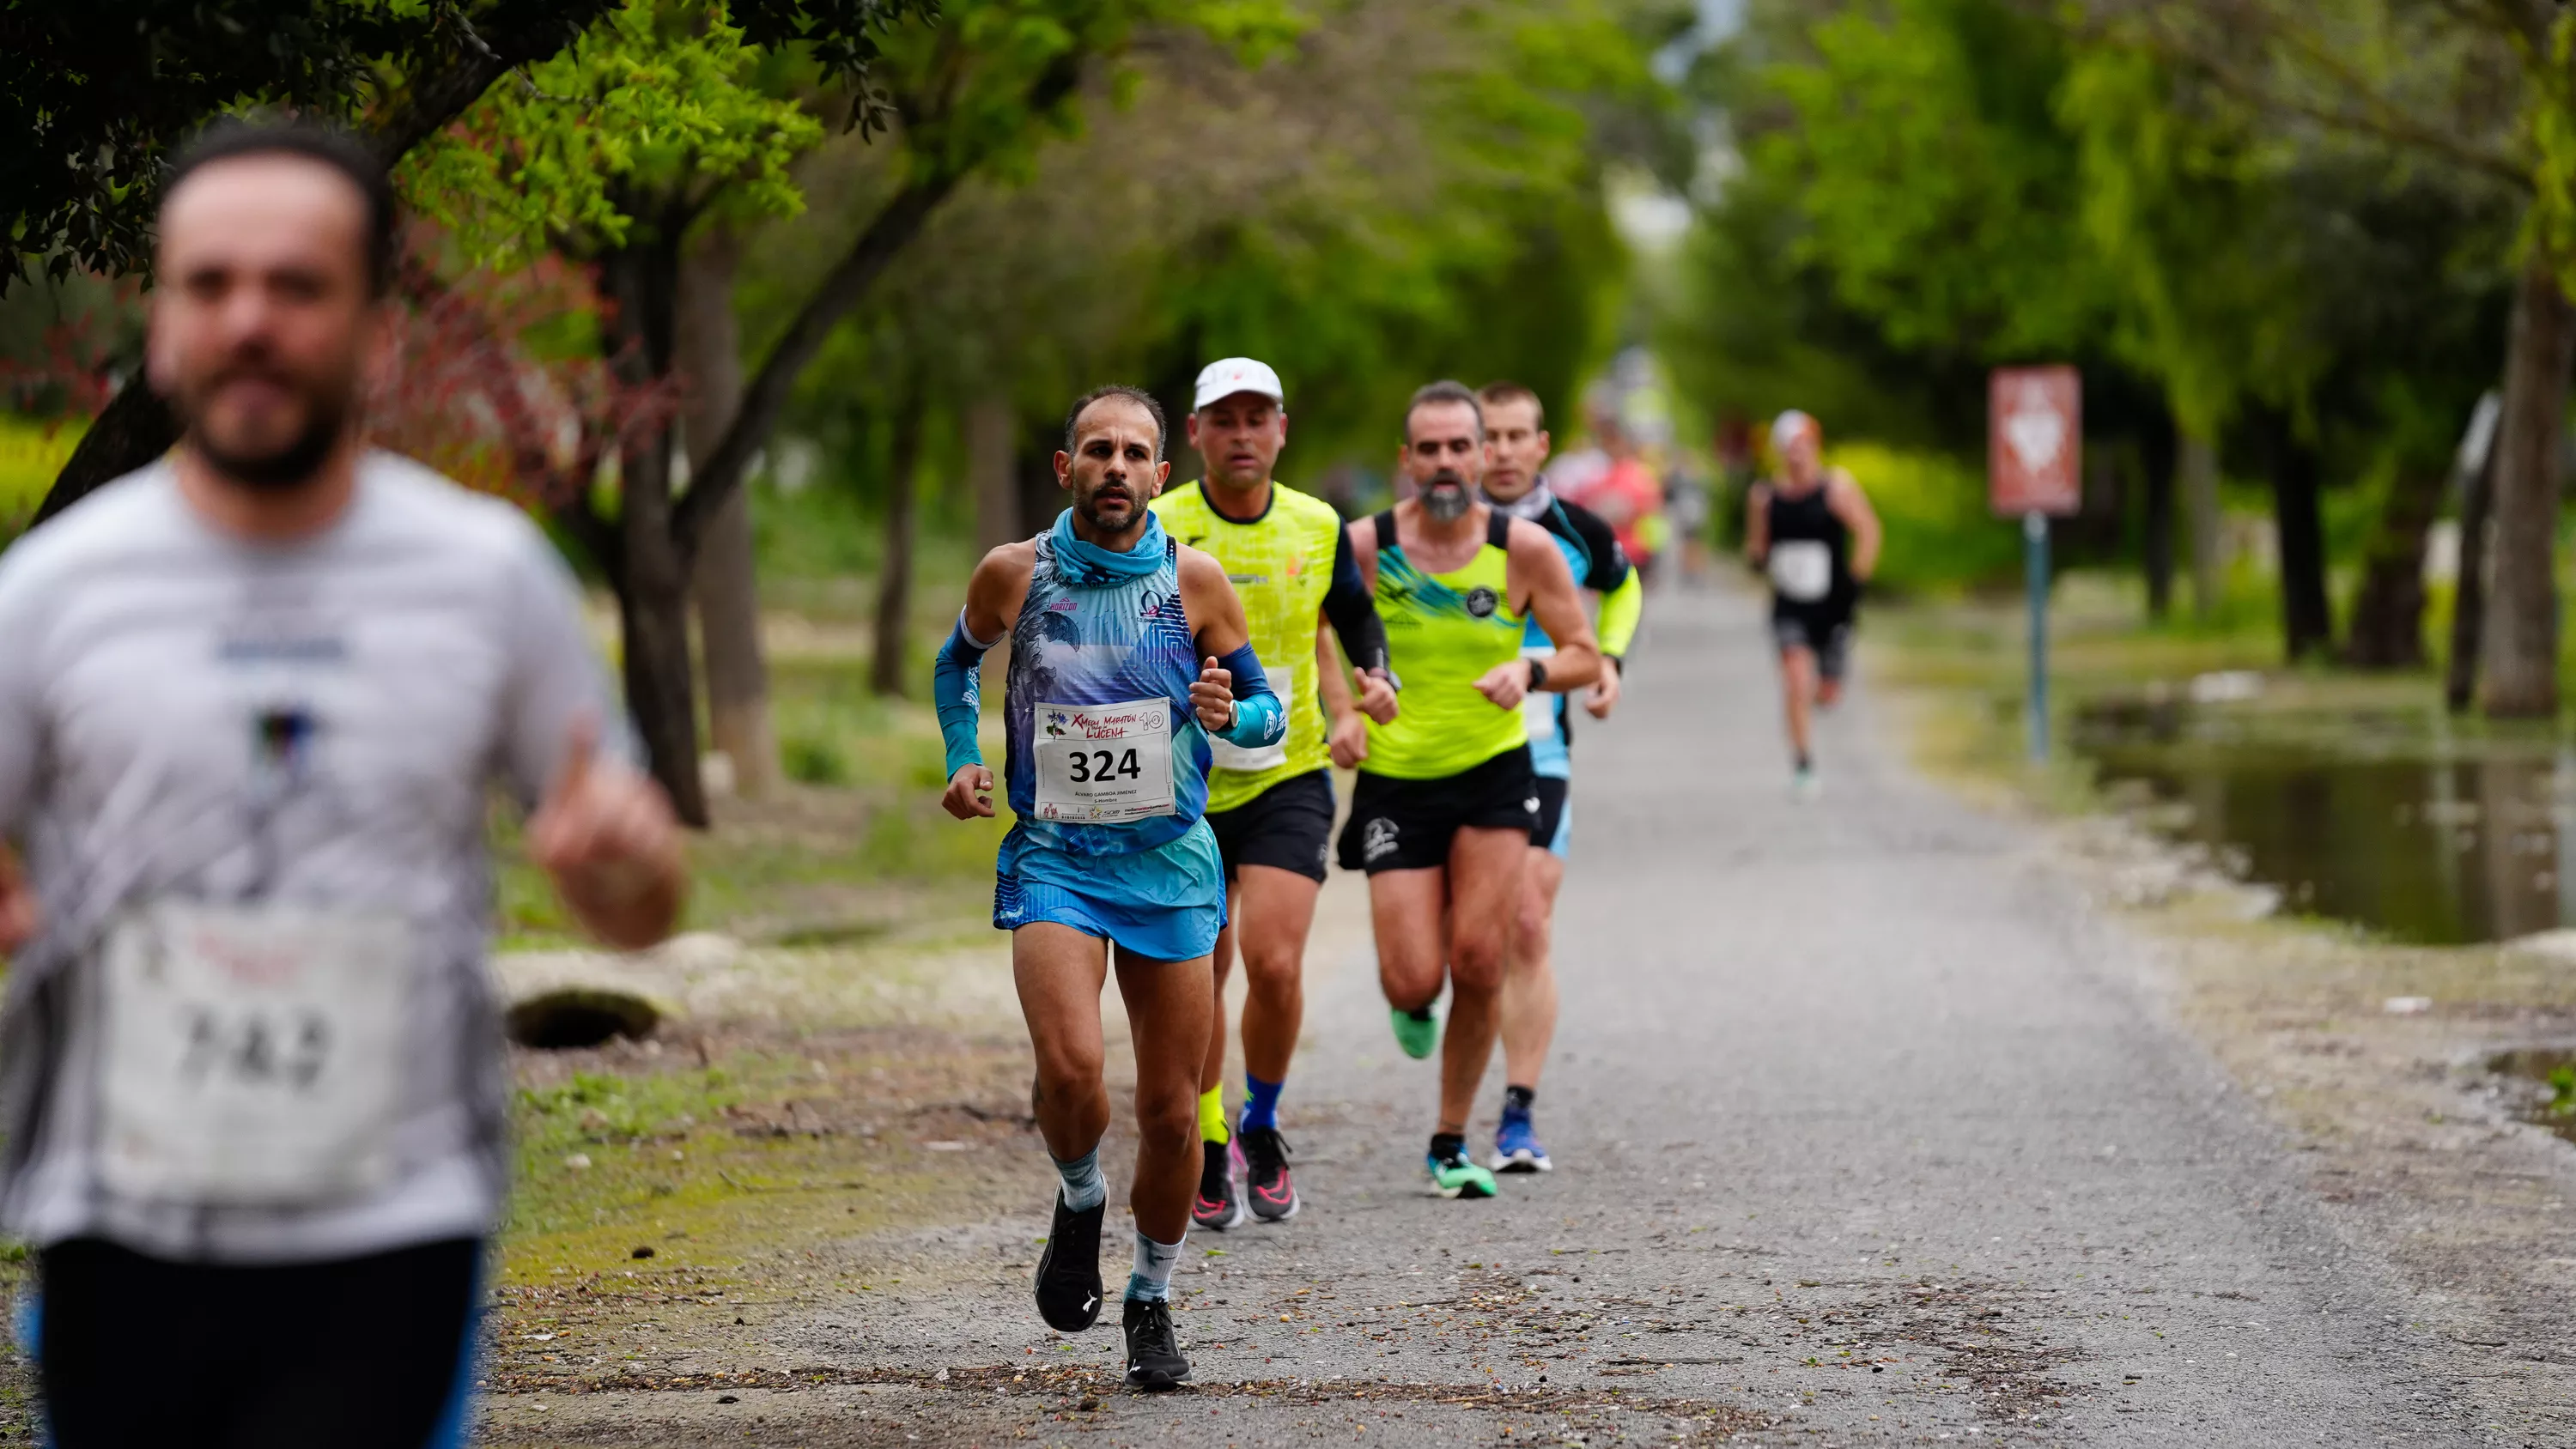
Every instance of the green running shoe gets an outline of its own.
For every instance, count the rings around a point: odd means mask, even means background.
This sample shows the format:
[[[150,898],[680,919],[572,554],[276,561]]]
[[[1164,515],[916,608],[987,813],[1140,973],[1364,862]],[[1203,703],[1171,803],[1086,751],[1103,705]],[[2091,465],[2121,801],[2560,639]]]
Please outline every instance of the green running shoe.
[[[1448,1150],[1446,1155],[1437,1152],[1426,1154],[1426,1167],[1436,1193],[1443,1198],[1492,1198],[1498,1195],[1496,1179],[1490,1171],[1472,1161],[1461,1144]]]
[[[1408,1057],[1418,1060],[1429,1058],[1439,1041],[1439,1023],[1431,1008],[1427,1006],[1413,1011],[1390,1008],[1391,1021],[1398,1044]]]

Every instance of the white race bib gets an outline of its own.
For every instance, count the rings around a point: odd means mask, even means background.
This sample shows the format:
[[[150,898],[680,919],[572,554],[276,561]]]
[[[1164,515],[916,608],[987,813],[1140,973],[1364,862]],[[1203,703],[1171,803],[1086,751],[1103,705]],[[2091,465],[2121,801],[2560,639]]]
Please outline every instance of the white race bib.
[[[1531,689],[1524,695],[1521,705],[1530,745],[1542,746],[1554,740],[1558,732],[1558,704],[1562,696],[1558,693]],[[1553,657],[1555,650],[1550,646],[1524,648],[1522,657],[1542,659]]]
[[[1176,813],[1171,765],[1171,701],[1161,698],[1101,705],[1037,704],[1033,717],[1036,816],[1045,821],[1108,824]]]
[[[1793,602],[1815,602],[1826,597],[1832,585],[1832,557],[1829,545],[1820,540],[1792,540],[1774,543],[1769,554],[1769,573],[1775,589],[1781,596]]]
[[[292,908],[163,902],[128,915],[107,936],[104,956],[100,1169],[109,1189],[138,1199],[209,1204],[309,1204],[360,1195],[389,1181],[395,1166],[390,1137],[401,1103],[405,1034],[418,945],[399,918]]]
[[[1264,771],[1285,765],[1288,755],[1287,732],[1283,731],[1281,739],[1273,744],[1257,748],[1245,748],[1210,735],[1210,743],[1213,765],[1218,768],[1248,772]],[[1286,676],[1271,680],[1271,686],[1278,699],[1283,720],[1288,721],[1290,730],[1296,726],[1293,711],[1293,684]]]

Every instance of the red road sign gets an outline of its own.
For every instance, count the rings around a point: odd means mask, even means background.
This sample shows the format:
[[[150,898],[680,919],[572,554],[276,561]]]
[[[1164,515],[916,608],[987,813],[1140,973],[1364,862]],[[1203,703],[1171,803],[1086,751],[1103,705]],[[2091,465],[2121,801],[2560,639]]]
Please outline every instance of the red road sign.
[[[2015,516],[2036,513],[2059,516],[2075,515],[2081,508],[2081,378],[2075,366],[1995,369],[1990,379],[1990,504],[1996,515]]]

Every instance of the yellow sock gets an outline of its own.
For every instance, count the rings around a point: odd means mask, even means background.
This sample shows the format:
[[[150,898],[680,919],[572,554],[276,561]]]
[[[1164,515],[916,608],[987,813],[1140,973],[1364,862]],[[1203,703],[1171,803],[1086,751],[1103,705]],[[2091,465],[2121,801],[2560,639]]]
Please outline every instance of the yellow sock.
[[[1223,1088],[1221,1084],[1202,1093],[1199,1098],[1199,1118],[1203,1141],[1223,1145],[1231,1139],[1223,1103]]]

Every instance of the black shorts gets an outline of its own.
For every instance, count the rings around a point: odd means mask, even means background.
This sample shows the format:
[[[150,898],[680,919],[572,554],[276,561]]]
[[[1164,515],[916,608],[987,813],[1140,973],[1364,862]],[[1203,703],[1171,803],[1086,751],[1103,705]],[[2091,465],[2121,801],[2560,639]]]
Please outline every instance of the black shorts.
[[[1206,815],[1224,863],[1225,879],[1234,881],[1243,865],[1267,866],[1293,872],[1321,883],[1326,879],[1335,802],[1329,769],[1321,769],[1278,782],[1241,806]]]
[[[1359,773],[1351,815],[1340,837],[1339,862],[1344,869],[1377,872],[1447,866],[1453,836],[1461,829],[1488,828],[1528,831],[1539,806],[1528,747],[1517,747],[1458,774],[1430,779],[1402,779]]]
[[[53,1440],[64,1449],[128,1449],[180,1445],[235,1449],[330,1445],[337,1449],[444,1449],[465,1444],[482,1245],[469,1239],[441,1242],[348,1260],[278,1266],[219,1266],[163,1261],[99,1239],[74,1239],[41,1251],[35,1349]],[[137,1368],[148,1368],[149,1384],[138,1386]]]
[[[1839,681],[1846,672],[1854,617],[1847,609],[1794,609],[1783,607],[1775,609],[1771,624],[1778,649],[1804,648],[1815,654],[1822,678]]]
[[[1570,792],[1570,780],[1562,777],[1538,776],[1533,780],[1538,807],[1531,823],[1530,837],[1533,847],[1549,850],[1561,858],[1568,856],[1567,808]]]

